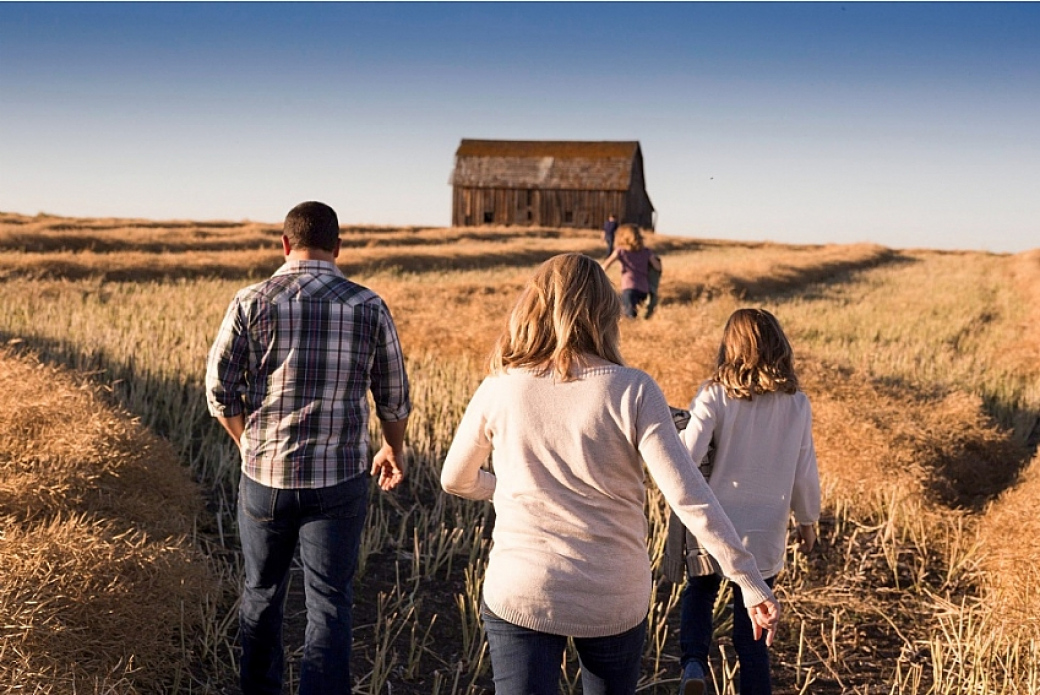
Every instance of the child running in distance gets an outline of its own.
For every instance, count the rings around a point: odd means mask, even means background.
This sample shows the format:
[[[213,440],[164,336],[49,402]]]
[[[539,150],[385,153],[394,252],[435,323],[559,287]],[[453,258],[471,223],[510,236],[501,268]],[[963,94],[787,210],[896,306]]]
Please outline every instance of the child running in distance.
[[[625,224],[618,229],[613,252],[603,263],[603,268],[608,269],[617,260],[621,265],[621,295],[622,311],[626,317],[633,318],[637,317],[637,309],[651,294],[650,274],[655,271],[661,272],[661,261],[645,244],[639,227],[633,224]],[[648,308],[646,318],[652,316],[652,308]],[[655,277],[659,283],[659,274]],[[658,290],[655,285],[652,291]]]
[[[793,365],[792,349],[778,321],[770,312],[759,309],[739,309],[731,315],[725,327],[713,377],[702,386],[690,406],[691,420],[681,435],[694,461],[701,461],[712,447],[713,455],[709,484],[771,587],[784,562],[789,516],[793,511],[802,552],[809,552],[817,541],[814,526],[820,514],[820,487],[813,440],[810,404],[799,384]],[[717,569],[701,576],[689,576],[682,595],[680,637],[682,672],[680,694],[699,695],[704,692],[713,627],[713,608],[723,578],[717,573]],[[753,627],[743,611],[734,611],[733,642],[740,666],[740,695],[768,695],[771,691],[769,658],[766,643],[753,637]],[[733,585],[734,605],[741,604],[741,588]]]

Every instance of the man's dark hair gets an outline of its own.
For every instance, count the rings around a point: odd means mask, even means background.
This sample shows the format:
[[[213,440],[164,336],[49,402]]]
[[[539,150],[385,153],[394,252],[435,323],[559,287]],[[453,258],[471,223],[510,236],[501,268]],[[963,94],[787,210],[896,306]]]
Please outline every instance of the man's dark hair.
[[[283,232],[288,239],[292,248],[307,248],[332,252],[339,237],[339,224],[336,212],[326,204],[314,201],[308,201],[295,206],[287,215],[284,223]]]

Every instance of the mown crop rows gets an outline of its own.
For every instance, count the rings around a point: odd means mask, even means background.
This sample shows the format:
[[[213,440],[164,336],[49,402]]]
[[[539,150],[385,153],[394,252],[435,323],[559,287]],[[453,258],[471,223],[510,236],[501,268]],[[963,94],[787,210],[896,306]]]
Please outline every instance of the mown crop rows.
[[[626,360],[656,376],[673,405],[685,405],[707,373],[725,317],[739,305],[761,305],[776,313],[792,338],[814,412],[826,506],[819,551],[807,559],[793,555],[779,583],[786,610],[783,632],[774,650],[780,692],[1023,693],[1040,690],[1040,576],[1034,566],[1040,538],[1030,504],[1040,480],[1035,454],[1040,397],[1036,305],[1040,304],[1040,254],[1002,255],[896,251],[870,245],[801,247],[658,237],[651,240],[666,262],[662,305],[653,319],[624,322],[622,345]],[[52,639],[47,654],[22,654],[21,686],[66,693],[52,670],[79,671],[80,683],[99,692],[153,692],[157,689],[221,693],[233,680],[235,537],[233,526],[235,452],[205,412],[201,383],[205,355],[232,292],[278,266],[277,229],[269,226],[0,216],[0,337],[14,352],[29,352],[88,376],[106,401],[137,417],[149,436],[162,436],[201,485],[209,508],[182,531],[222,584],[199,598],[209,606],[171,639],[182,659],[150,660],[145,644],[128,644],[122,658],[157,665],[130,672],[98,671],[89,659],[62,659]],[[416,409],[409,430],[410,477],[402,490],[373,498],[358,585],[355,672],[360,693],[477,693],[490,689],[488,658],[475,613],[492,516],[490,507],[442,495],[437,484],[440,462],[516,292],[538,262],[563,250],[603,255],[595,232],[346,228],[341,265],[350,276],[384,295],[396,317],[410,363]],[[642,693],[673,693],[677,674],[676,587],[661,582],[651,608]],[[19,516],[23,497],[0,496],[0,512],[12,529],[45,540],[61,509]],[[648,494],[652,558],[660,558],[665,509],[653,487]],[[734,661],[725,641],[715,667],[718,693],[733,692]],[[33,463],[0,449],[0,465],[11,486]],[[0,633],[0,654],[36,644],[26,629]],[[296,594],[290,604],[289,648],[298,656],[300,611]],[[565,690],[576,693],[576,667],[571,661],[565,669]],[[59,433],[39,427],[29,441],[48,442]],[[11,604],[0,603],[0,623],[13,624]],[[34,399],[30,388],[17,396],[21,410]],[[8,530],[0,557],[13,549]],[[6,431],[15,416],[0,411]]]

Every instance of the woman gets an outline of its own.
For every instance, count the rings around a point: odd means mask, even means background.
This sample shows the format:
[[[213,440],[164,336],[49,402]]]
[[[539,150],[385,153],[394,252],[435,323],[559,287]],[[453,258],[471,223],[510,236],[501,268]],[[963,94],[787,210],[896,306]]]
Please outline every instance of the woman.
[[[645,247],[641,233],[638,227],[632,224],[625,224],[618,229],[614,251],[604,262],[603,268],[607,269],[616,261],[621,262],[621,299],[623,311],[626,317],[635,318],[637,314],[637,307],[651,294],[650,271],[661,271],[661,260],[649,249]],[[648,308],[646,317],[649,318],[654,309]]]
[[[693,472],[694,466],[674,426],[662,391],[646,373],[624,366],[619,347],[620,303],[603,269],[590,257],[567,253],[544,262],[522,292],[490,359],[490,372],[468,405],[444,464],[441,479],[444,490],[463,497],[495,502],[496,522],[483,590],[482,611],[493,667],[496,695],[556,695],[566,639],[573,636],[586,695],[632,695],[637,685],[651,589],[643,467],[644,461],[670,505],[717,559],[725,575],[741,587],[755,630],[771,643],[780,608],[704,480]],[[490,453],[494,458],[494,474],[481,468]]]

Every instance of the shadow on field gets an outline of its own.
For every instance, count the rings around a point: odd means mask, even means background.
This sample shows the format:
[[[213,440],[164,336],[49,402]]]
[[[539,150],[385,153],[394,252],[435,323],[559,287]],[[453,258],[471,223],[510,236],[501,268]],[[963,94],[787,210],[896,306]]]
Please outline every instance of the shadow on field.
[[[886,248],[864,258],[818,262],[803,267],[783,266],[774,269],[771,273],[758,275],[745,275],[735,272],[722,272],[701,282],[663,281],[661,305],[677,304],[684,305],[699,301],[707,301],[719,296],[728,295],[748,299],[797,293],[810,298],[814,295],[812,285],[818,283],[836,284],[851,281],[853,273],[886,265],[918,263],[915,259]]]
[[[0,251],[27,253],[74,253],[89,252],[101,254],[130,253],[168,253],[278,250],[280,242],[281,228],[252,226],[236,229],[230,225],[223,227],[203,224],[168,227],[153,225],[134,225],[133,231],[140,239],[121,235],[118,228],[84,228],[71,225],[58,225],[40,231],[20,230],[0,232]],[[408,247],[441,245],[447,242],[444,236],[418,234],[422,228],[345,228],[341,238],[342,248],[371,248],[381,246],[395,246]],[[503,241],[502,234],[489,231],[454,234],[447,241],[455,243],[471,241]],[[560,238],[560,233],[548,230],[532,236],[538,238]],[[155,234],[140,234],[144,230],[154,230]],[[230,228],[234,233],[223,231]]]
[[[959,391],[922,392],[920,386],[913,386],[898,379],[875,381],[875,387],[880,394],[902,405],[902,419],[891,427],[891,435],[896,442],[903,441],[914,451],[925,472],[925,490],[936,501],[950,508],[981,512],[1005,491],[1015,486],[1037,450],[1040,433],[1040,411],[1019,409],[1011,411],[1016,427],[1010,431],[997,425],[996,412],[1006,414],[1011,407]]]
[[[816,283],[841,283],[850,281],[852,273],[887,265],[915,264],[920,261],[888,248],[882,250],[875,256],[856,260],[828,262],[803,269],[782,269],[773,275],[747,278],[741,277],[734,277],[733,293],[742,297],[758,297],[780,294],[803,288]]]
[[[282,264],[280,258],[250,267],[226,263],[203,261],[194,263],[188,262],[180,265],[160,266],[150,262],[120,267],[106,267],[96,264],[85,264],[59,259],[45,259],[32,265],[15,269],[3,268],[0,261],[0,280],[20,277],[37,280],[53,279],[64,280],[97,280],[107,282],[157,282],[170,280],[233,279],[247,281],[257,281],[270,275]]]
[[[413,531],[418,531],[417,518],[444,504],[437,478],[439,469],[428,452],[415,451],[412,458],[413,471],[406,484],[391,494],[372,490],[363,546],[367,547],[355,581],[353,677],[365,681],[391,675],[387,665],[395,663],[393,692],[403,695],[423,695],[448,687],[453,678],[474,682],[473,694],[492,692],[489,675],[474,675],[474,661],[466,661],[463,646],[473,629],[462,622],[473,617],[460,614],[459,597],[466,595],[470,565],[462,560],[418,581],[402,583],[419,561],[412,554]],[[68,341],[13,335],[0,330],[0,342],[14,352],[31,352],[42,362],[76,370],[98,385],[114,404],[138,417],[146,428],[170,441],[182,465],[190,466],[193,477],[201,483],[210,517],[196,530],[210,551],[217,574],[228,578],[223,603],[214,610],[216,623],[205,627],[206,635],[185,635],[186,640],[205,639],[215,650],[209,664],[190,664],[198,692],[238,695],[236,656],[229,651],[237,644],[235,615],[240,581],[239,545],[235,528],[237,454],[230,441],[206,410],[202,374],[191,380],[168,379],[138,368],[133,359],[126,359],[101,351],[85,353]],[[301,565],[297,560],[292,569],[285,612],[286,684],[295,690],[306,622]],[[222,452],[219,466],[199,470],[198,461],[214,458],[213,451]],[[432,526],[429,533],[447,538],[453,529]],[[417,629],[424,645],[415,650]],[[415,660],[405,669],[402,655]],[[111,502],[118,509],[118,497]]]
[[[283,262],[281,252],[262,252],[265,258],[251,265],[236,262],[232,255],[210,258],[178,257],[176,264],[165,264],[146,258],[137,263],[127,263],[125,258],[113,264],[84,262],[76,258],[42,258],[30,265],[14,268],[4,268],[0,260],[0,279],[15,277],[76,280],[93,279],[112,282],[148,282],[218,278],[228,280],[257,281],[271,275]],[[485,253],[450,256],[442,253],[420,254],[413,251],[392,249],[388,247],[386,251],[368,252],[364,258],[352,258],[350,251],[343,251],[336,263],[347,277],[379,272],[414,273],[518,267],[537,265],[557,254],[560,250],[504,250],[500,253]],[[587,248],[574,249],[580,252],[592,252],[590,243]]]
[[[266,236],[258,233],[242,239],[214,237],[206,230],[193,230],[193,238],[169,239],[127,240],[116,236],[108,237],[77,233],[65,233],[58,235],[44,235],[25,233],[7,234],[0,238],[0,251],[27,253],[75,253],[88,252],[103,254],[134,252],[150,254],[177,253],[192,251],[220,252],[224,251],[269,249],[278,243],[278,236]]]
[[[233,256],[222,259],[202,259],[180,258],[176,265],[161,265],[146,258],[139,264],[106,265],[102,263],[86,264],[75,259],[55,258],[42,258],[31,266],[14,269],[4,269],[0,261],[0,280],[13,277],[27,277],[33,279],[56,279],[77,280],[94,279],[110,282],[157,282],[171,280],[222,279],[226,280],[257,281],[270,276],[284,262],[281,254],[272,252],[267,259],[250,266],[235,263]],[[380,272],[403,273],[414,273],[518,267],[540,264],[560,252],[553,250],[505,250],[501,253],[487,253],[452,256],[437,254],[422,255],[397,249],[373,254],[362,260],[352,260],[349,251],[342,253],[336,263],[347,277]]]

